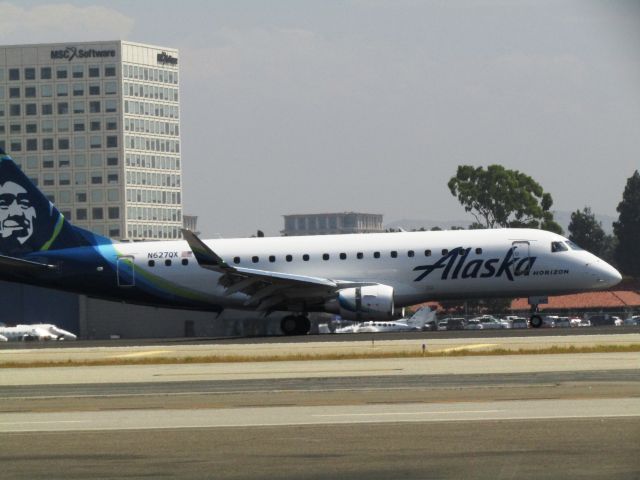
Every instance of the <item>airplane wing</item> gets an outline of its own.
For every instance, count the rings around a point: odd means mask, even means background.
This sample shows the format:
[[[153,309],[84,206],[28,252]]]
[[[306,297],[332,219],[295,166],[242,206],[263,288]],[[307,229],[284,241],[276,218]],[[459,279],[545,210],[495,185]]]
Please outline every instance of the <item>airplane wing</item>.
[[[25,275],[29,276],[46,271],[55,270],[57,266],[48,264],[40,263],[23,259],[8,256],[0,255],[0,269],[5,268],[12,274],[23,276]]]
[[[294,302],[298,302],[302,299],[320,301],[330,298],[339,289],[376,285],[376,282],[355,282],[331,279],[233,266],[227,263],[202,241],[199,237],[189,230],[182,229],[183,237],[188,243],[200,267],[224,274],[218,282],[226,288],[225,295],[241,292],[251,296],[246,305],[256,306],[258,310],[274,310],[279,306]]]

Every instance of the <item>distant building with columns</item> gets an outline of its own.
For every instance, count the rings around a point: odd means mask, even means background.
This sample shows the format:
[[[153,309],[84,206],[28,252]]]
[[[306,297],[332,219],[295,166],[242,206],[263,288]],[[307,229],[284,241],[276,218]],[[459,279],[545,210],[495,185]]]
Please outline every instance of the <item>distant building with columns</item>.
[[[287,236],[319,235],[338,234],[365,233],[380,233],[384,232],[383,223],[383,215],[379,214],[375,214],[351,212],[345,212],[342,213],[300,214],[284,215],[285,228],[281,231],[282,235]]]

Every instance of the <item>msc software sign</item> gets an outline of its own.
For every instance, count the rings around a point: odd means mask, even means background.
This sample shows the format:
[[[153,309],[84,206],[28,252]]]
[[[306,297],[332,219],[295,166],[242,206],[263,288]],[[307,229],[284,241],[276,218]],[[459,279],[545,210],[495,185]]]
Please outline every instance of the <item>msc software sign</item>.
[[[83,49],[75,47],[66,47],[65,49],[53,50],[51,52],[51,59],[67,59],[69,62],[75,58],[95,58],[116,57],[116,50],[112,49],[97,50],[95,49]]]
[[[167,65],[174,65],[174,66],[178,64],[178,59],[164,52],[157,54],[157,62],[158,64]]]

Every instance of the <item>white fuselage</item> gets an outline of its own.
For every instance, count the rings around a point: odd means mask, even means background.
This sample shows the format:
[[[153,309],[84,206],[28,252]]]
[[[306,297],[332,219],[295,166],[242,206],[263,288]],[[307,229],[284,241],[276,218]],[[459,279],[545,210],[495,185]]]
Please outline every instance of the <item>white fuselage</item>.
[[[563,236],[544,231],[529,229],[478,230],[288,237],[276,237],[205,240],[205,244],[232,266],[355,282],[373,282],[393,287],[395,306],[401,307],[436,299],[500,296],[506,297],[560,294],[602,289],[618,283],[620,275],[615,269],[589,252],[571,247]],[[158,279],[176,288],[185,289],[210,302],[232,308],[246,308],[247,295],[240,293],[225,295],[225,287],[218,283],[222,274],[199,267],[186,241],[126,243],[114,245],[117,256],[129,256],[146,278]],[[552,242],[565,244],[564,250],[552,251]]]

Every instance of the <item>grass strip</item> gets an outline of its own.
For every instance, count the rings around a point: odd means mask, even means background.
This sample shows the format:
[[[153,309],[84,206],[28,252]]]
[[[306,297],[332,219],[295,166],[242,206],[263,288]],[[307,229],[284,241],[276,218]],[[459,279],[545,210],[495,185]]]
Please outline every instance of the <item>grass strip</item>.
[[[215,363],[270,362],[285,361],[336,360],[402,358],[436,358],[488,356],[533,355],[564,354],[615,353],[640,352],[640,342],[622,345],[566,346],[554,346],[542,348],[523,348],[517,349],[497,348],[485,350],[470,350],[460,349],[448,351],[428,350],[424,352],[419,348],[415,350],[391,351],[376,351],[374,347],[370,351],[358,352],[330,353],[304,353],[273,355],[226,355],[222,354],[201,356],[167,357],[112,358],[92,360],[79,359],[79,360],[70,359],[63,361],[0,362],[0,368],[28,368],[96,366],[144,365]]]

